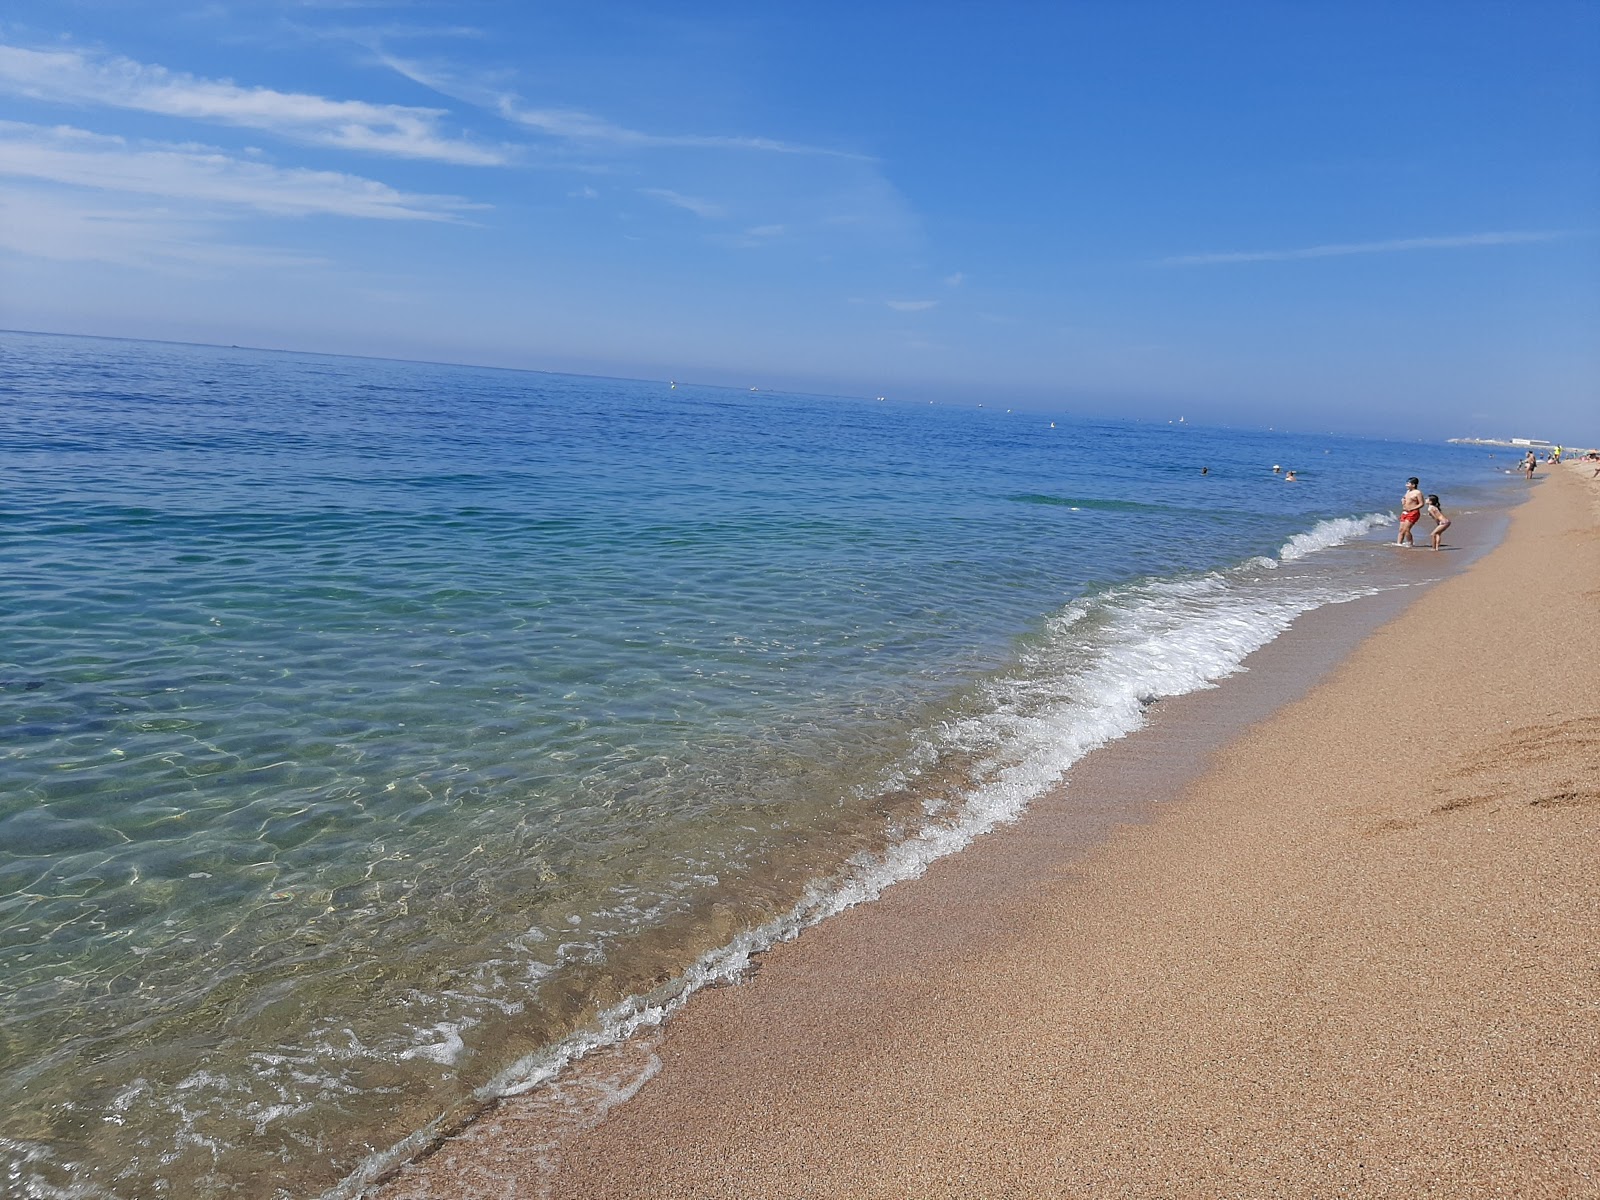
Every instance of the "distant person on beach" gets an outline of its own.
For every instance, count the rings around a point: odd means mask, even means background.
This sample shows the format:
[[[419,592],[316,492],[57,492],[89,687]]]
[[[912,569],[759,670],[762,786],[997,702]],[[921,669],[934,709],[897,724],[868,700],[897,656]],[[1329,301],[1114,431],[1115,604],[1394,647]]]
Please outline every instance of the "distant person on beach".
[[[1522,464],[1522,468],[1526,479],[1531,480],[1533,478],[1537,460],[1534,451],[1529,450],[1524,457]]]
[[[1297,481],[1296,471],[1290,469],[1284,476],[1285,481]]]
[[[1407,480],[1407,489],[1402,500],[1399,529],[1396,545],[1414,547],[1413,535],[1414,527],[1420,516],[1425,504],[1425,498],[1419,487],[1419,478],[1412,477]]]
[[[1434,551],[1440,551],[1443,531],[1451,525],[1451,521],[1441,510],[1439,498],[1436,494],[1429,494],[1426,498],[1426,512],[1436,522],[1431,534],[1431,544]]]

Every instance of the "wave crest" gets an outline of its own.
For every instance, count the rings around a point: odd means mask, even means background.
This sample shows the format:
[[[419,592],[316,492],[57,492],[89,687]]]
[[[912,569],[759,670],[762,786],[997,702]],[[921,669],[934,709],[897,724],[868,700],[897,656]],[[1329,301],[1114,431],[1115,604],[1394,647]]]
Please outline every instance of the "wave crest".
[[[1364,516],[1352,518],[1338,518],[1320,521],[1309,530],[1291,537],[1280,550],[1279,559],[1286,562],[1302,558],[1318,551],[1342,544],[1394,519],[1391,514],[1371,513]]]

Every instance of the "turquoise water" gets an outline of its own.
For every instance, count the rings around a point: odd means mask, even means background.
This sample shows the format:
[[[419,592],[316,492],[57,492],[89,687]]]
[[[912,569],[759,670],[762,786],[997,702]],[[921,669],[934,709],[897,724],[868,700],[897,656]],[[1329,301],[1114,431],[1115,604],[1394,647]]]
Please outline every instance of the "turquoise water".
[[[1420,474],[1454,514],[1503,503],[1503,477],[1485,451],[1009,413],[991,397],[953,406],[757,393],[656,383],[146,343],[0,333],[0,1161],[19,1196],[316,1196],[379,1166],[407,1136],[544,1077],[585,1046],[660,1014],[753,950],[917,870],[1021,809],[1093,745],[1134,729],[1151,699],[1209,685],[1306,609],[1420,581],[1418,558],[1382,548],[1405,475]]]

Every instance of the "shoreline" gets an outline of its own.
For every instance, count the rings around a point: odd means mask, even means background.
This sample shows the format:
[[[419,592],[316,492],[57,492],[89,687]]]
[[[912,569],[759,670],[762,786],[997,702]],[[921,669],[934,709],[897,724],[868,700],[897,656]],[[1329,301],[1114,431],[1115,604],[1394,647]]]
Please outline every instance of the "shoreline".
[[[1125,1190],[1203,1194],[1196,1181],[1225,1178],[1214,1137],[1172,1137],[1157,1151],[1169,1170],[1204,1149],[1204,1170],[1160,1179],[1131,1147],[1165,1128],[1157,1097],[1186,1096],[1182,1079],[1232,1079],[1224,1069],[1170,1078],[1182,1055],[1156,1071],[1152,1047],[1199,1052],[1195,1029],[1160,1011],[1133,1037],[1125,1016],[1165,988],[1172,1009],[1222,1006],[1259,1031],[1349,1018],[1333,1003],[1274,1018],[1272,1005],[1240,1002],[1241,981],[1218,979],[1193,960],[1203,909],[1298,900],[1287,949],[1333,938],[1302,907],[1311,880],[1284,874],[1285,894],[1261,893],[1253,877],[1263,865],[1239,847],[1261,824],[1238,825],[1237,795],[1262,789],[1263,770],[1304,791],[1347,764],[1335,746],[1285,759],[1270,741],[1343,690],[1364,659],[1386,665],[1394,638],[1413,659],[1441,593],[1469,586],[1509,552],[1527,551],[1525,527],[1575,480],[1545,484],[1512,515],[1513,534],[1484,560],[1430,588],[1370,637],[1333,606],[1302,618],[1322,630],[1283,637],[1251,658],[1252,671],[1222,685],[1255,691],[1259,713],[1231,704],[1235,727],[1198,731],[1191,711],[1217,694],[1164,701],[1151,730],[1096,752],[1072,769],[1064,791],[1038,802],[1018,824],[996,832],[866,907],[844,913],[763,955],[758,973],[739,986],[703,993],[663,1031],[607,1053],[546,1093],[505,1101],[378,1193],[392,1198],[499,1195],[785,1195],[803,1179],[805,1195],[1047,1194],[1116,1184]],[[1251,800],[1275,836],[1351,856],[1335,835],[1349,822]],[[1235,1129],[1251,1108],[1235,1093],[1194,1129]],[[1333,703],[1321,719],[1372,724],[1370,686],[1364,703]],[[1214,891],[1175,908],[1170,892],[1191,876],[1215,877]],[[1141,1063],[1160,1084],[1136,1093],[1106,1063]],[[1241,843],[1217,846],[1232,875],[1193,855],[1230,827]],[[1295,670],[1332,675],[1298,700],[1281,693]],[[1293,1191],[1288,1177],[1243,1173],[1233,1185]],[[1064,1043],[1038,1024],[1059,1010],[1080,1039]],[[1321,651],[1324,663],[1279,661],[1297,645]],[[1302,976],[1320,961],[1291,953],[1273,956]],[[1303,1137],[1290,1136],[1279,1166],[1305,1160]],[[1166,765],[1139,761],[1168,728]],[[1233,944],[1230,955],[1260,974],[1271,966]],[[1295,1111],[1281,1082],[1272,1111]],[[1591,514],[1586,559],[1591,587],[1595,568]],[[1039,977],[1045,963],[1072,967],[1064,976]],[[1073,1121],[1062,1121],[1062,1100],[1076,1094]],[[1227,927],[1248,943],[1256,921]],[[1184,798],[1154,806],[1150,791]],[[1250,1143],[1283,1144],[1260,1129]],[[655,1074],[630,1104],[611,1108]],[[1395,804],[1380,788],[1368,804]],[[1360,1195],[1364,1177],[1340,1181]],[[1219,1030],[1240,1038],[1239,1018]],[[1088,825],[1084,797],[1098,801]]]

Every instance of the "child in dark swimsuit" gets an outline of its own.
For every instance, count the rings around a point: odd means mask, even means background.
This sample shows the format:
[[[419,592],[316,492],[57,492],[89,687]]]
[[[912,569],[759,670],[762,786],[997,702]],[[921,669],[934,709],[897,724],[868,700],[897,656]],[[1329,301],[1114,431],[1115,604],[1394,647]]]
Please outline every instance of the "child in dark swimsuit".
[[[1451,525],[1450,519],[1444,515],[1440,506],[1439,497],[1435,494],[1429,494],[1426,499],[1427,503],[1426,512],[1436,523],[1431,534],[1431,542],[1433,550],[1437,551],[1441,549],[1441,540],[1443,531]]]

